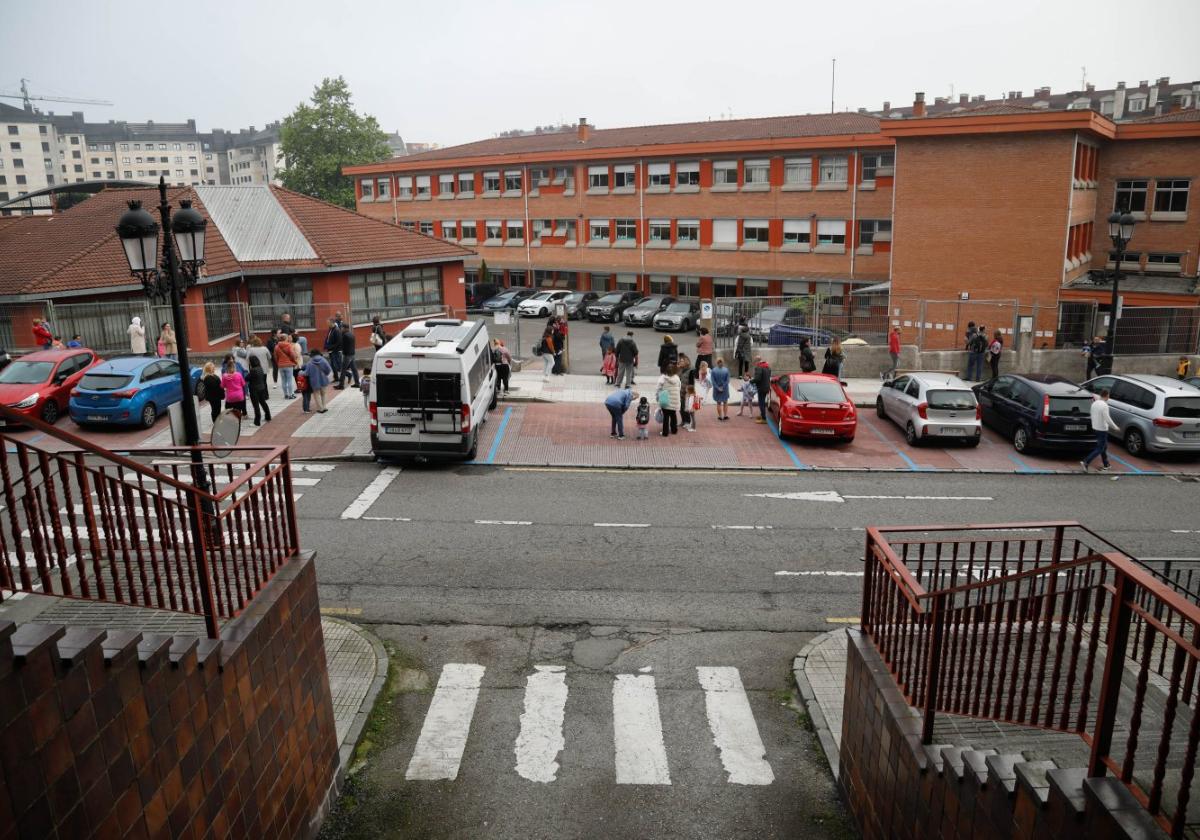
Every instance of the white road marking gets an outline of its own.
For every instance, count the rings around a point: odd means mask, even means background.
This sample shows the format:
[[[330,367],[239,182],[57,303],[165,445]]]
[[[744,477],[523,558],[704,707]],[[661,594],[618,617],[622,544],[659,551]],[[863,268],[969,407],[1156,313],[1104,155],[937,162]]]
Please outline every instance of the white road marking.
[[[403,517],[371,516],[364,515],[358,518],[365,521],[375,521],[398,522],[412,522],[411,518]]]
[[[474,713],[485,668],[481,665],[448,663],[444,665],[422,727],[415,750],[406,772],[406,780],[454,780],[457,776]]]
[[[532,521],[512,520],[480,520],[478,519],[473,522],[478,525],[495,525],[518,526],[524,526],[533,525]]]
[[[864,577],[864,571],[777,571],[773,574],[777,576],[823,576],[836,577],[840,576],[851,577]]]
[[[401,471],[399,467],[384,467],[379,474],[341,514],[341,519],[360,519],[383,494],[390,485],[399,475]]]
[[[309,472],[318,472],[323,473],[332,471],[337,466],[333,464],[315,463],[298,463],[293,461],[291,464],[292,471]]]
[[[844,495],[843,498],[848,499],[872,499],[895,500],[927,500],[950,501],[993,501],[995,498],[988,496],[941,496],[919,495]]]
[[[599,523],[593,523],[594,527],[611,527],[634,528],[646,528],[651,527],[651,523]]]
[[[735,667],[697,667],[697,673],[705,694],[706,713],[715,744],[719,750],[729,783],[747,785],[770,785],[775,778],[771,767],[765,759],[765,750],[738,671]]]
[[[993,501],[994,497],[986,496],[940,496],[918,495],[856,495],[848,494],[844,495],[832,490],[779,493],[754,493],[742,494],[747,497],[754,497],[778,499],[838,503],[843,503],[847,500],[902,500],[939,501]]]
[[[524,700],[524,711],[520,717],[520,730],[515,747],[517,774],[531,781],[546,783],[555,781],[559,765],[558,757],[565,745],[563,728],[568,691],[564,666],[535,666],[535,673],[528,676]]]
[[[774,526],[766,525],[717,525],[715,524],[710,527],[716,530],[772,530]]]
[[[616,676],[613,686],[613,705],[616,782],[620,784],[648,784],[671,785],[654,677],[649,675],[620,674]]]
[[[1200,530],[1176,529],[1172,529],[1169,533],[1180,534],[1200,534]]]

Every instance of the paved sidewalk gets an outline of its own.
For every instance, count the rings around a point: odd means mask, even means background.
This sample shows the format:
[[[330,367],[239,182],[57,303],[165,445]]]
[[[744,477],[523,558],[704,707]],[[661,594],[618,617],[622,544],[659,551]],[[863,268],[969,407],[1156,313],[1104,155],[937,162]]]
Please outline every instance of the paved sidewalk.
[[[840,748],[843,722],[842,715],[846,669],[847,638],[845,628],[838,628],[818,636],[803,647],[793,662],[794,678],[819,741],[829,763],[834,779],[838,778],[840,763]]]

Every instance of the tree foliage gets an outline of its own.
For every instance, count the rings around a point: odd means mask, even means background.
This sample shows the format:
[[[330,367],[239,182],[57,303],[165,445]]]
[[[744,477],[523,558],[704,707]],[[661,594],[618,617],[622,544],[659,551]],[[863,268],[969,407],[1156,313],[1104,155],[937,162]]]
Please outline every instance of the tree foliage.
[[[340,76],[334,79],[326,78],[314,90],[310,104],[302,103],[283,121],[280,130],[280,148],[286,167],[279,174],[285,187],[349,208],[355,207],[355,193],[352,179],[341,172],[343,166],[381,161],[392,157],[385,135],[374,117],[357,113],[353,108],[348,84]]]

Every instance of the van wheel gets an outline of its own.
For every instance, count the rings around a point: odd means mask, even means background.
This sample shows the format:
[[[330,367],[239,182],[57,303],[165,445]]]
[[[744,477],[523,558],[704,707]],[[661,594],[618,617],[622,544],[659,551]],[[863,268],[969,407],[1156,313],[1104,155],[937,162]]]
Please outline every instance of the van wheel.
[[[478,448],[478,434],[477,432],[473,434],[471,445],[467,455],[467,460],[471,461],[476,460]]]
[[[491,411],[496,409],[498,404],[498,396],[497,391],[494,387],[491,400],[489,405],[488,410]]]
[[[1145,438],[1141,431],[1136,428],[1130,428],[1126,433],[1124,441],[1124,445],[1128,453],[1132,455],[1142,455],[1145,450]]]
[[[1030,441],[1028,432],[1022,425],[1015,430],[1013,441],[1014,449],[1019,453],[1024,453],[1028,451],[1030,447]]]

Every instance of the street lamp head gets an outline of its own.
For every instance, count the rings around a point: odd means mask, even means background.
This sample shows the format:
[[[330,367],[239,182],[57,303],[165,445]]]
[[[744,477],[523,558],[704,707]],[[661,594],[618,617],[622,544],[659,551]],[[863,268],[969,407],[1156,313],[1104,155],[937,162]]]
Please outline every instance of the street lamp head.
[[[141,200],[132,200],[128,202],[129,208],[121,217],[116,228],[132,273],[144,275],[155,270],[157,258],[159,226],[152,215],[142,207]]]
[[[1132,213],[1124,213],[1114,212],[1108,216],[1109,235],[1116,247],[1123,247],[1132,237],[1136,220]]]
[[[1122,241],[1128,243],[1132,238],[1136,221],[1135,217],[1130,213],[1126,212],[1120,216],[1119,223]]]
[[[171,228],[180,258],[182,262],[198,265],[204,261],[205,230],[207,222],[203,215],[192,207],[192,201],[184,199],[180,203],[181,209],[172,215]]]

